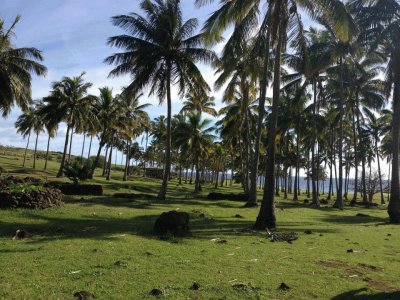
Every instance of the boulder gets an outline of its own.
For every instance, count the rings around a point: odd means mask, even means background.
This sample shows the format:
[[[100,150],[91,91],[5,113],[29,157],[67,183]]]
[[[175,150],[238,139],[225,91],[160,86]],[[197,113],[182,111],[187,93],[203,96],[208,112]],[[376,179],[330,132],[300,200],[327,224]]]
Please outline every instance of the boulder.
[[[165,234],[170,233],[176,235],[186,234],[189,230],[189,214],[185,212],[169,211],[170,212],[165,212],[160,215],[157,219],[154,225],[154,232],[161,234]]]

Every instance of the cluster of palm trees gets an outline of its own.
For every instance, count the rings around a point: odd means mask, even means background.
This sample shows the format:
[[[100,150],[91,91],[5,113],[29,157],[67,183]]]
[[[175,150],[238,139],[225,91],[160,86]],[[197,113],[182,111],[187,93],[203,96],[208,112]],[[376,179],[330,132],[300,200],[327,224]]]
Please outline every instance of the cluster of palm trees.
[[[108,162],[105,176],[110,179],[111,164],[113,149],[119,150],[127,155],[124,180],[126,180],[131,154],[130,149],[135,140],[142,132],[142,127],[149,123],[149,117],[144,110],[149,104],[139,105],[139,96],[130,95],[124,91],[118,95],[113,95],[112,89],[108,87],[99,88],[99,95],[95,96],[88,93],[88,89],[93,85],[84,80],[85,73],[81,73],[78,77],[65,77],[60,81],[53,83],[50,95],[39,101],[35,101],[28,109],[20,115],[15,125],[18,132],[28,137],[27,149],[29,144],[29,137],[32,131],[36,134],[36,138],[33,163],[33,168],[35,168],[38,134],[46,129],[48,137],[46,160],[44,168],[46,171],[49,152],[50,140],[56,133],[60,123],[66,124],[66,131],[64,147],[60,166],[57,176],[63,178],[65,164],[71,160],[71,153],[74,134],[82,134],[84,138],[80,160],[83,158],[86,136],[90,137],[88,159],[91,154],[92,142],[93,137],[97,137],[99,141],[99,147],[92,166],[91,173],[92,178],[103,148],[107,147]],[[23,165],[25,166],[26,150]]]
[[[112,23],[127,33],[109,38],[108,44],[123,50],[106,58],[105,62],[115,66],[109,76],[131,75],[132,81],[119,96],[113,97],[110,89],[102,88],[98,97],[87,94],[90,84],[84,82],[82,77],[66,78],[54,84],[51,94],[32,110],[20,103],[28,100],[12,89],[14,99],[1,95],[2,112],[8,112],[6,104],[15,102],[25,109],[26,118],[36,110],[41,112],[47,131],[61,122],[68,124],[60,175],[74,132],[99,137],[98,158],[103,147],[107,147],[111,163],[112,148],[122,147],[128,153],[134,139],[143,133],[152,140],[142,157],[146,162],[158,160],[164,171],[159,200],[165,200],[172,165],[178,171],[181,184],[183,171],[196,170],[195,191],[200,191],[202,182],[209,180],[217,186],[225,179],[228,170],[234,171],[248,197],[247,206],[257,206],[257,184],[260,177],[265,178],[263,198],[255,228],[275,228],[276,223],[274,198],[284,186],[285,198],[291,190],[296,201],[300,190],[300,169],[307,174],[309,195],[313,206],[318,207],[322,179],[329,178],[328,199],[334,198],[334,207],[342,209],[346,200],[367,202],[367,186],[374,160],[378,166],[382,203],[384,186],[380,167],[383,157],[391,162],[390,200],[388,210],[391,222],[400,222],[399,152],[400,135],[400,4],[395,0],[355,0],[277,1],[243,0],[221,1],[219,9],[208,18],[200,34],[196,33],[197,19],[183,20],[180,0],[143,0],[140,5],[143,15],[136,13],[112,17]],[[216,71],[215,89],[224,89],[223,98],[224,107],[218,112],[219,118],[213,123],[203,115],[217,116],[209,88],[196,63],[210,64]],[[136,98],[146,90],[167,104],[167,114],[150,122]],[[172,87],[177,88],[179,97],[187,99],[180,114],[172,117]],[[227,28],[234,28],[220,56],[208,48],[219,41]],[[300,11],[309,15],[318,26],[305,29]],[[355,173],[353,196],[349,198],[351,170]],[[213,0],[196,0],[198,6],[206,5]],[[19,132],[29,136],[30,131],[19,125]],[[42,126],[30,127],[38,136]],[[35,50],[33,58],[40,61],[40,53]],[[28,74],[33,67],[23,66]],[[386,110],[390,98],[392,109]],[[12,47],[3,42],[2,48]],[[25,124],[22,117],[17,124]],[[8,41],[7,33],[1,31]]]

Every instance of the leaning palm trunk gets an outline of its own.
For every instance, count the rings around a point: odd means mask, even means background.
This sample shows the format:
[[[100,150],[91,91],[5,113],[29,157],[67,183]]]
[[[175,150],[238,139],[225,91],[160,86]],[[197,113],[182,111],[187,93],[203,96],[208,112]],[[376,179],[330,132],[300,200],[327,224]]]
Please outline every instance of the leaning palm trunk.
[[[280,24],[278,39],[276,49],[276,54],[274,68],[273,97],[272,110],[270,118],[267,154],[268,156],[266,166],[265,186],[263,198],[258,216],[254,227],[258,229],[272,228],[276,228],[276,221],[274,197],[275,173],[275,142],[277,127],[278,114],[279,110],[280,88],[281,53],[282,49],[284,36],[286,29],[282,28],[282,24]]]
[[[394,86],[393,101],[393,127],[392,131],[393,137],[393,141],[392,148],[393,146],[392,169],[392,173],[390,195],[390,201],[388,207],[388,212],[391,223],[400,223],[400,198],[399,175],[399,162],[400,132],[400,70],[397,70],[396,78]]]
[[[380,160],[378,146],[378,139],[376,139],[375,142],[375,149],[377,158],[378,170],[379,182],[380,186],[381,204],[385,204],[385,202],[383,192],[383,188],[381,172],[380,164]]]
[[[341,93],[339,101],[339,146],[338,144],[339,152],[339,180],[337,194],[336,203],[335,201],[334,207],[341,209],[343,209],[343,193],[342,195],[343,189],[343,157],[342,153],[343,145],[343,118],[344,114],[343,93],[343,60],[341,56],[340,61],[340,74],[341,86],[340,93]]]
[[[171,125],[172,111],[171,88],[171,65],[169,61],[167,64],[167,81],[166,85],[167,91],[167,138],[166,143],[165,164],[162,185],[157,198],[161,201],[166,201],[166,195],[168,184],[170,178],[171,158]]]
[[[106,180],[110,180],[111,169],[112,163],[112,155],[113,149],[112,144],[110,147],[108,167],[107,168],[107,173]]]
[[[30,137],[31,133],[29,131],[27,144],[25,150],[23,163],[23,167],[25,167],[25,165],[27,153],[28,145],[29,147]]]
[[[247,207],[257,206],[257,182],[258,168],[260,152],[261,140],[261,136],[263,128],[263,121],[265,113],[265,106],[267,90],[268,82],[267,76],[268,72],[269,60],[269,51],[270,31],[271,30],[267,29],[266,44],[266,48],[264,60],[263,71],[263,76],[260,82],[260,96],[258,110],[258,119],[256,136],[255,141],[255,148],[253,160],[251,168],[250,188],[248,200],[246,204]]]
[[[88,151],[88,155],[87,157],[89,160],[91,152],[92,142],[93,136],[91,136],[90,139],[89,147]]]
[[[65,161],[68,147],[69,135],[70,127],[68,124],[67,129],[65,141],[64,149],[62,158],[59,171],[58,172],[57,177],[63,177],[64,175],[64,169]]]
[[[44,170],[47,170],[47,166],[49,155],[49,151],[50,141],[51,137],[49,133],[47,145],[46,156],[44,168]]]
[[[131,142],[129,142],[127,146],[127,150],[125,166],[124,172],[123,181],[127,181],[129,167],[130,155],[130,146]]]
[[[33,164],[33,169],[36,169],[36,158],[37,148],[38,140],[39,132],[36,132],[35,148],[34,149]]]
[[[71,157],[72,145],[73,138],[74,132],[73,128],[71,131],[70,142],[69,146],[68,161],[69,161]]]
[[[104,130],[101,136],[98,150],[94,163],[93,163],[90,175],[90,179],[93,179],[94,174],[97,164],[98,164],[102,149],[104,145]],[[105,158],[106,160],[107,155],[106,153]]]
[[[80,158],[82,162],[83,159],[83,155],[85,146],[85,142],[86,136],[84,133],[84,137],[82,146],[81,157]]]

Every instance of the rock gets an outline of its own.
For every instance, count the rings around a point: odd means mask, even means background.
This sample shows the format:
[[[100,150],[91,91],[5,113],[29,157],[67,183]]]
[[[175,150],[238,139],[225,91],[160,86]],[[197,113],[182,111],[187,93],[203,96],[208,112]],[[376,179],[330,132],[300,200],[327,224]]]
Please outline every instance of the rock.
[[[237,214],[233,217],[235,218],[239,218],[240,219],[245,218],[239,214]]]
[[[303,232],[306,234],[309,235],[313,233],[311,230],[307,230]]]
[[[73,296],[79,300],[86,300],[94,297],[94,296],[91,292],[85,291],[77,291],[79,292],[75,292]]]
[[[355,251],[353,249],[349,249],[348,248],[347,253],[353,253]]]
[[[239,290],[251,290],[252,288],[247,285],[248,284],[240,283],[236,283],[232,285],[233,288]]]
[[[156,233],[163,234],[171,233],[175,235],[179,235],[187,233],[189,230],[189,214],[185,212],[169,211],[170,212],[165,212],[160,215],[157,219],[154,225],[154,230]]]
[[[278,288],[278,290],[285,291],[290,289],[290,288],[287,284],[286,285],[283,281]]]
[[[127,263],[123,261],[117,260],[119,261],[117,261],[113,264],[118,267],[126,267],[127,265]]]
[[[198,282],[194,282],[191,287],[192,290],[199,290],[200,288],[200,284]]]
[[[14,240],[27,239],[33,237],[33,234],[29,233],[29,232],[24,230],[18,229],[15,234],[15,236],[11,239]]]
[[[163,295],[164,295],[165,292],[163,290],[156,288],[155,288],[151,290],[150,295],[157,297],[159,297]]]

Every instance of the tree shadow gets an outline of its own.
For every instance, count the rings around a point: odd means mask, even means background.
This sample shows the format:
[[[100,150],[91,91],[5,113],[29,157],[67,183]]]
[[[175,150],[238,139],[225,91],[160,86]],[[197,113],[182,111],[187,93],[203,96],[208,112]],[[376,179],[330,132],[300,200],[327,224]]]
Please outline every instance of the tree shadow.
[[[343,224],[347,225],[376,223],[376,225],[380,225],[385,224],[387,219],[382,217],[371,216],[367,215],[363,216],[357,216],[356,214],[351,216],[347,215],[331,215],[320,218],[319,220],[323,222],[330,223]]]
[[[34,234],[35,238],[27,240],[28,243],[48,242],[48,241],[64,239],[83,239],[112,240],[119,239],[124,235],[136,235],[151,239],[159,239],[160,237],[153,232],[153,225],[160,214],[148,214],[137,216],[132,218],[116,217],[102,217],[95,215],[89,215],[84,217],[78,218],[39,215],[31,212],[22,213],[26,220],[31,220],[31,222],[5,222],[0,221],[0,236],[11,238],[15,233],[17,229],[22,229]],[[254,220],[244,219],[234,219],[234,217],[217,217],[207,216],[191,211],[190,214],[190,235],[183,237],[186,239],[209,240],[216,237],[230,238],[240,236],[254,236],[260,238],[264,238],[268,241],[265,231],[254,231],[251,229],[254,224]],[[280,231],[293,232],[301,233],[305,227],[297,227],[290,223],[280,225]],[[329,229],[322,229],[317,232],[335,232]]]
[[[336,296],[330,299],[333,300],[399,300],[400,298],[400,291],[390,292],[382,292],[374,294],[369,294],[363,293],[369,290],[366,288],[360,288],[360,289],[349,291]]]

